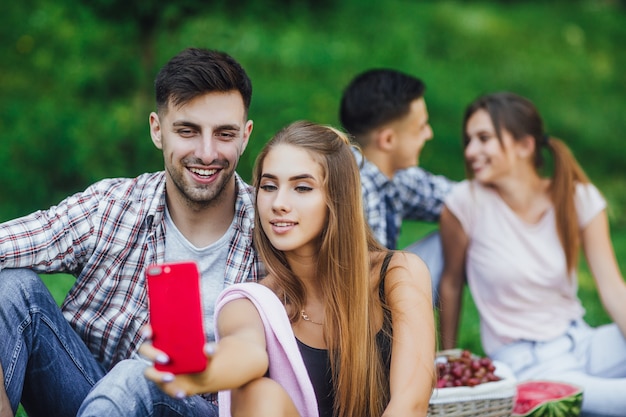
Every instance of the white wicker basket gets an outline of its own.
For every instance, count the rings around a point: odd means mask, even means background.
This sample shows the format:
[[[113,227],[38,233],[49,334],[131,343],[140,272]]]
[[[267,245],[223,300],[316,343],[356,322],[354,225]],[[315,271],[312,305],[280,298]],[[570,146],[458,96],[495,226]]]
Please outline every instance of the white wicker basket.
[[[494,361],[495,373],[501,380],[477,385],[473,387],[456,387],[435,389],[431,397],[429,407],[429,416],[434,417],[444,416],[453,417],[510,417],[513,409],[516,395],[516,379],[508,366],[498,361]],[[460,356],[461,349],[443,351],[438,354],[438,361],[443,360],[447,357]]]

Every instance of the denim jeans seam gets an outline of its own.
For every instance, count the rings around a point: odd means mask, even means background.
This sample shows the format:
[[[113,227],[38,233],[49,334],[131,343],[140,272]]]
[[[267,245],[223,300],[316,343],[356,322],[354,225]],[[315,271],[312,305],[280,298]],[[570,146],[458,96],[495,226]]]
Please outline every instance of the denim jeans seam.
[[[65,340],[61,337],[61,333],[59,329],[55,325],[54,321],[51,320],[44,314],[40,312],[38,313],[41,317],[41,321],[46,324],[51,331],[55,336],[59,342],[59,343],[72,362],[79,371],[90,385],[95,385],[97,381],[93,380],[85,368],[81,364],[77,357],[74,354],[73,350],[67,344]],[[71,331],[75,331],[71,327],[68,322],[68,325],[71,329]]]
[[[5,388],[9,386],[15,373],[15,371],[20,354],[24,345],[23,340],[23,336],[24,332],[32,323],[32,317],[29,313],[26,318],[19,323],[18,330],[18,337],[13,348],[11,352],[10,360],[6,369],[3,369],[4,375],[4,380]]]
[[[88,383],[93,386],[97,381],[93,380],[85,368],[81,364],[70,347],[61,336],[61,332],[52,320],[39,308],[31,308],[26,319],[22,321],[18,327],[18,332],[21,337],[29,326],[34,326],[38,316],[41,323],[49,328],[52,334],[54,334],[57,340],[76,368],[83,376]],[[19,345],[19,349],[14,349],[13,352],[11,364],[15,365],[23,344],[19,343],[16,347]],[[14,370],[14,366],[11,366],[11,374]],[[22,340],[23,336],[19,339]]]

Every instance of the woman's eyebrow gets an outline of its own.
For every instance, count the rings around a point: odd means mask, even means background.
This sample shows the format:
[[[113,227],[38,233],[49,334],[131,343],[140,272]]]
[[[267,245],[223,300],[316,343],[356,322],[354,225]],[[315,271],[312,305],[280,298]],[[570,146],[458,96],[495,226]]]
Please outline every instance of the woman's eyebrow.
[[[310,174],[300,174],[289,177],[289,181],[299,180],[304,179],[316,179]],[[261,177],[264,178],[275,179],[279,178],[275,175],[270,173],[263,173]]]

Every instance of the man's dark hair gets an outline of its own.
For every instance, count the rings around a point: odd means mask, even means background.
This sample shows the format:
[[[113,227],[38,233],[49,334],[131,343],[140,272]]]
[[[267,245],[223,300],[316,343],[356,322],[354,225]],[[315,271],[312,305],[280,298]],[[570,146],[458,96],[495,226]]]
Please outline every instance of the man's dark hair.
[[[175,106],[179,106],[188,102],[201,95],[212,92],[226,92],[236,90],[242,95],[246,113],[249,109],[252,93],[252,84],[244,69],[235,59],[223,52],[198,48],[187,48],[172,58],[159,72],[155,80],[155,88],[157,109],[159,113],[166,111],[170,102]]]
[[[411,103],[424,95],[425,85],[420,79],[396,70],[388,69],[372,69],[358,75],[354,78],[344,91],[340,104],[339,119],[344,129],[353,136],[357,137],[368,133],[385,124],[403,117],[409,113]]]

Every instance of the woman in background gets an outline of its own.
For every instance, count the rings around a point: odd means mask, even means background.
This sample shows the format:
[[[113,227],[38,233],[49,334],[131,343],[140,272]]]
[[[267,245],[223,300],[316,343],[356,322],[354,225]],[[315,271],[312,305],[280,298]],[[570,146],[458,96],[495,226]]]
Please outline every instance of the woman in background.
[[[267,144],[258,157],[254,173],[254,184],[257,189],[255,243],[268,272],[261,284],[248,283],[228,287],[220,297],[216,313],[218,342],[211,350],[210,363],[205,372],[194,375],[169,375],[149,368],[146,375],[173,396],[220,391],[220,414],[272,416],[288,415],[354,417],[426,416],[434,381],[435,334],[429,273],[424,263],[416,255],[382,249],[370,235],[363,213],[359,173],[346,136],[335,129],[306,122],[296,122],[283,129]],[[153,359],[158,358],[159,352],[146,345],[141,352]]]
[[[568,382],[583,387],[583,410],[586,415],[623,416],[626,403],[626,287],[616,261],[609,234],[605,200],[586,176],[564,142],[546,135],[540,115],[529,100],[511,93],[497,93],[480,97],[467,108],[464,119],[464,153],[469,180],[463,182],[448,196],[441,218],[441,229],[446,264],[440,285],[441,307],[441,338],[444,349],[455,347],[465,278],[481,317],[481,337],[484,351],[494,359],[507,363],[519,379],[547,379]],[[584,310],[577,295],[577,268],[579,249],[583,249],[603,304],[614,324],[592,328],[583,321]],[[552,175],[543,175],[544,152],[552,155]]]

